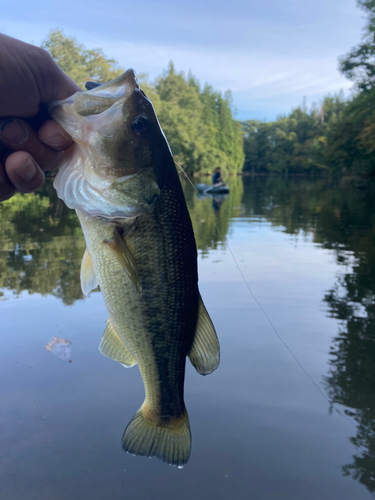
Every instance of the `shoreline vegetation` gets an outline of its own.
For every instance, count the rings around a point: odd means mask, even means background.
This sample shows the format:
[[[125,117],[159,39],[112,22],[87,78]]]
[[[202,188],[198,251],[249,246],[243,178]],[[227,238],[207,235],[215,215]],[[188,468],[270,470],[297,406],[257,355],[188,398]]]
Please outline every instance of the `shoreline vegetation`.
[[[269,122],[250,120],[243,122],[245,161],[244,172],[276,174],[285,176],[301,174],[322,175],[330,178],[361,185],[365,182],[374,184],[375,178],[375,0],[358,0],[357,4],[365,14],[365,24],[361,41],[347,54],[339,58],[339,71],[355,83],[351,95],[346,100],[342,91],[334,95],[327,95],[320,104],[314,104],[308,110],[305,101],[286,115],[280,115],[275,121]]]
[[[202,86],[189,70],[188,76],[177,72],[172,61],[157,80],[150,81],[145,74],[139,74],[138,79],[142,88],[153,103],[161,125],[167,137],[176,162],[181,165],[187,175],[192,177],[211,175],[215,167],[220,166],[224,177],[229,175],[326,177],[356,184],[375,183],[375,0],[358,0],[358,5],[365,13],[366,22],[361,42],[346,55],[339,59],[339,70],[355,83],[350,97],[345,98],[343,92],[326,96],[320,104],[313,104],[309,110],[305,101],[287,114],[278,116],[276,120],[268,122],[256,120],[236,121],[231,91],[221,92],[215,90],[207,83]],[[61,30],[55,28],[41,44],[65,72],[83,89],[86,81],[105,82],[117,77],[123,72],[114,59],[108,58],[101,49],[87,49],[73,37],[66,37]]]

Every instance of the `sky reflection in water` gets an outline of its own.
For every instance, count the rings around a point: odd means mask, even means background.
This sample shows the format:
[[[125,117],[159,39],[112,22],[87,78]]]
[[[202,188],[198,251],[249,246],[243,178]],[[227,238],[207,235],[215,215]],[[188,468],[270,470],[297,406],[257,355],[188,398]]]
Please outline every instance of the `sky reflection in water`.
[[[19,197],[0,205],[0,285],[1,331],[0,372],[0,498],[25,499],[121,499],[129,495],[139,498],[178,498],[334,499],[368,498],[375,489],[375,345],[374,304],[375,276],[374,211],[372,194],[353,190],[339,190],[322,181],[230,178],[231,195],[213,210],[211,198],[202,202],[188,185],[185,189],[199,249],[200,290],[218,331],[222,349],[221,367],[209,377],[201,377],[187,364],[186,401],[192,427],[193,447],[189,464],[181,472],[158,461],[132,457],[121,452],[120,440],[125,426],[143,401],[143,385],[137,368],[126,370],[117,363],[100,355],[98,348],[107,315],[99,292],[83,300],[79,283],[79,265],[85,246],[76,216],[57,200],[49,186],[40,195]],[[222,237],[227,241],[253,293],[267,312],[279,334],[332,403],[350,418],[354,426],[333,411],[274,333],[251,296]],[[44,347],[55,336],[72,342],[71,363],[50,354]]]

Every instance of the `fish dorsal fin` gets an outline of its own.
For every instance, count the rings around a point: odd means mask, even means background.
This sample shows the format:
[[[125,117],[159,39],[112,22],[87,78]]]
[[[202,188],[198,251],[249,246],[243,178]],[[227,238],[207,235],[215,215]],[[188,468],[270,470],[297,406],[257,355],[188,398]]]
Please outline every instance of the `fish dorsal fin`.
[[[130,279],[132,280],[136,287],[139,292],[141,292],[141,286],[138,272],[137,265],[133,256],[130,250],[126,244],[122,236],[115,230],[113,241],[106,241],[106,242],[125,271]]]
[[[189,353],[189,358],[192,364],[200,374],[205,375],[209,374],[215,370],[218,367],[220,359],[220,348],[219,343],[214,326],[208,314],[200,295],[199,296],[198,317],[194,340],[192,347]]]
[[[81,288],[84,295],[86,296],[94,289],[98,287],[98,283],[93,263],[92,258],[87,248],[86,247],[81,264],[80,278],[81,280]]]
[[[135,365],[136,361],[132,355],[128,350],[123,343],[112,323],[109,317],[107,321],[107,326],[103,334],[99,349],[102,354],[120,363],[125,367],[129,368]]]

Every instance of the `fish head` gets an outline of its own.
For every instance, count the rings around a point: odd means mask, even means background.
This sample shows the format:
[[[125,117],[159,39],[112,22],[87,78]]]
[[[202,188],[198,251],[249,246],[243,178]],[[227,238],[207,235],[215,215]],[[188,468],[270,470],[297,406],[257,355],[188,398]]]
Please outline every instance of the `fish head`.
[[[72,137],[75,143],[65,156],[60,170],[54,184],[59,196],[69,207],[78,209],[90,216],[109,218],[132,217],[152,211],[160,195],[154,168],[154,156],[158,143],[163,135],[151,102],[140,88],[133,70],[128,70],[124,74],[112,81],[85,92],[79,92],[64,101],[57,101],[49,105],[49,113]]]

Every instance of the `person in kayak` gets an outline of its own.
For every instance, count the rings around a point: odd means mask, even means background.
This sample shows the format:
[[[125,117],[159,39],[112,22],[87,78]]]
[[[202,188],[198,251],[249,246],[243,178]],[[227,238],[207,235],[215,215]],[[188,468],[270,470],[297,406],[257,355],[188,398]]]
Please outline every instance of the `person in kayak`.
[[[221,177],[221,174],[220,167],[217,167],[214,172],[212,176],[212,182],[214,187],[222,186],[225,185]]]

